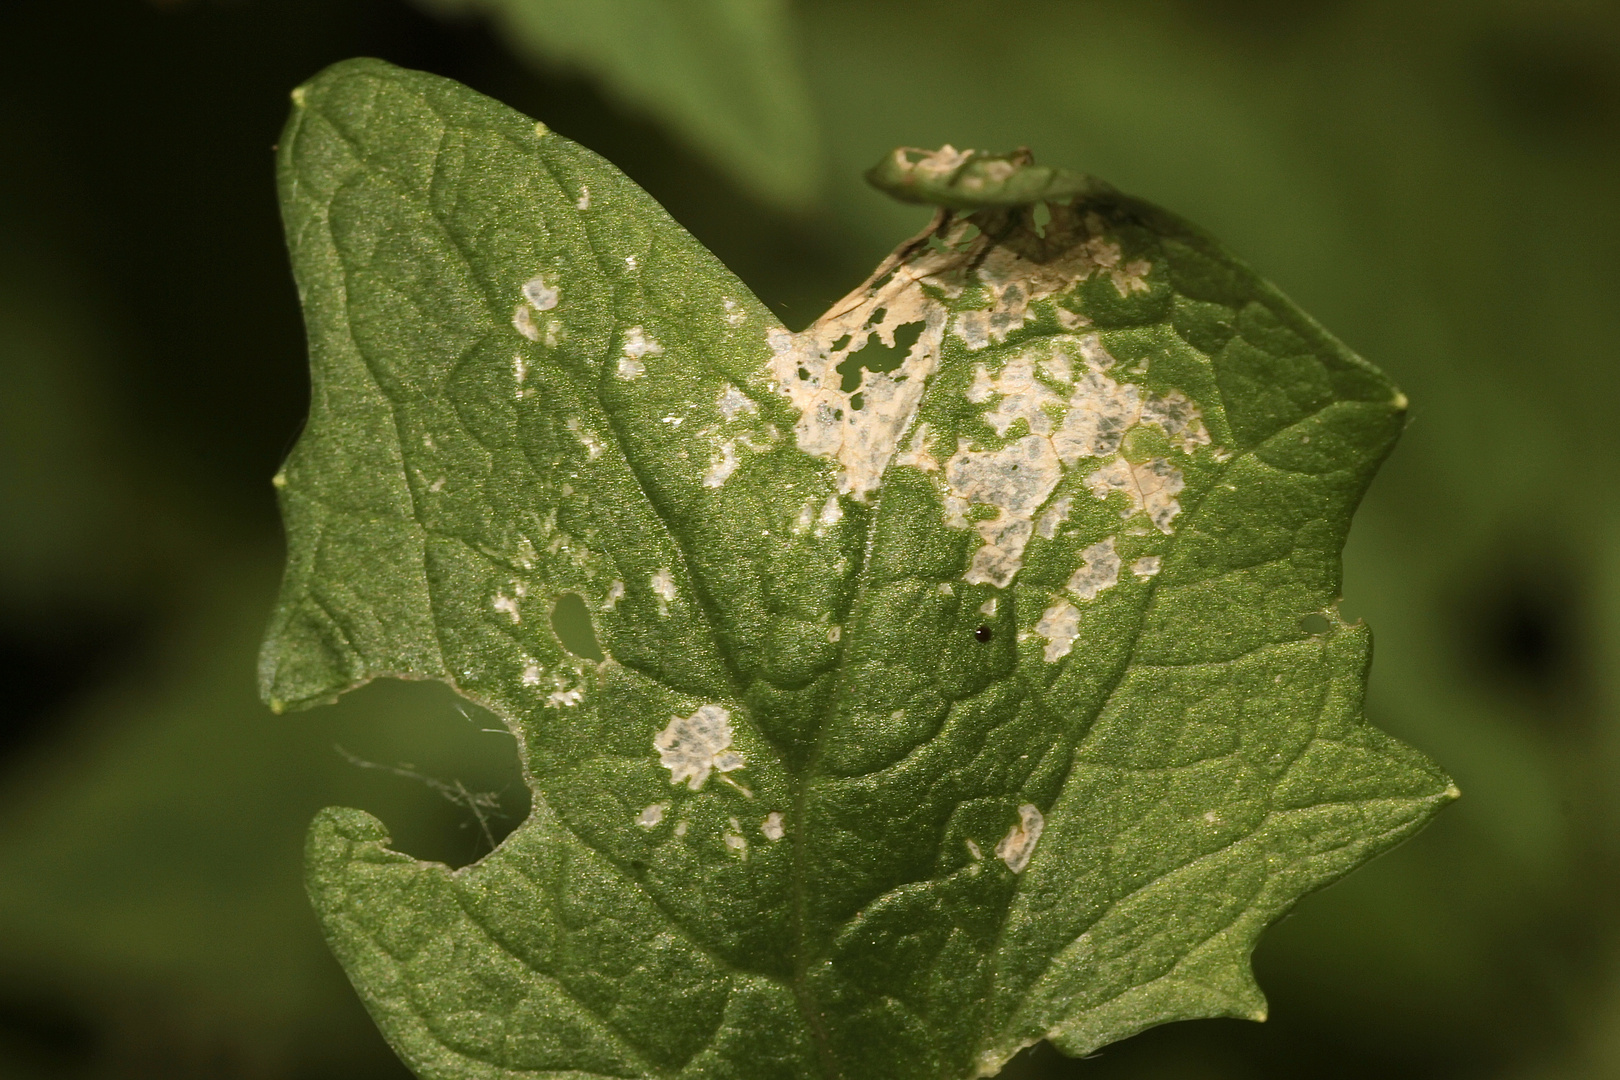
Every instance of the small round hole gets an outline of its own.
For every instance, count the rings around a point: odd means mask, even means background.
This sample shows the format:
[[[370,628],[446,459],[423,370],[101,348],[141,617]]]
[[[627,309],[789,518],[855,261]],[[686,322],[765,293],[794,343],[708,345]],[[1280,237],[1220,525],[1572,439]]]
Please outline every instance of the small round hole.
[[[974,632],[975,640],[981,643],[987,643],[992,639],[993,633],[990,627],[981,624]]]

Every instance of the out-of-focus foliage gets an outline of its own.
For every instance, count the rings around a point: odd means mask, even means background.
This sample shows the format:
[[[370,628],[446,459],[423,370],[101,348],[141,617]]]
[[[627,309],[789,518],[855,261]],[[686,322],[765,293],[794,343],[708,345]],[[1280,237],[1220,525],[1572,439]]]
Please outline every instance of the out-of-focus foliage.
[[[397,1076],[325,955],[297,884],[297,837],[315,805],[335,801],[425,823],[405,851],[472,858],[470,817],[415,781],[349,766],[330,747],[491,788],[510,751],[413,686],[381,687],[369,743],[331,713],[275,720],[251,703],[253,642],[272,587],[270,476],[296,428],[305,356],[274,217],[270,153],[290,88],[333,59],[365,53],[462,79],[615,160],[794,326],[805,324],[926,215],[871,193],[859,174],[893,145],[1033,146],[1040,161],[1097,174],[1204,224],[1409,392],[1413,421],[1359,516],[1347,554],[1346,612],[1369,620],[1377,641],[1369,717],[1446,764],[1465,794],[1428,832],[1299,907],[1257,954],[1272,1021],[1173,1024],[1076,1064],[1037,1048],[1010,1068],[1020,1075],[1200,1079],[1382,1077],[1605,1080],[1620,1071],[1620,451],[1610,434],[1620,335],[1620,16],[1598,2],[1323,0],[1080,0],[1012,5],[821,0],[794,8],[795,32],[820,129],[826,191],[810,210],[783,216],[576,77],[525,68],[499,41],[383,0],[257,0],[165,6],[20,0],[0,11],[0,83],[15,106],[1,111],[0,279],[6,282],[0,522],[8,707],[19,710],[0,775],[0,1073],[25,1076]],[[477,739],[460,754],[429,746],[455,731]],[[118,859],[87,883],[83,864]]]
[[[676,136],[691,143],[758,196],[783,207],[802,208],[811,201],[822,180],[813,106],[799,57],[801,47],[786,0],[418,0],[426,8],[452,17],[486,13],[518,51],[544,68],[580,71],[594,78],[616,101],[668,124]]]

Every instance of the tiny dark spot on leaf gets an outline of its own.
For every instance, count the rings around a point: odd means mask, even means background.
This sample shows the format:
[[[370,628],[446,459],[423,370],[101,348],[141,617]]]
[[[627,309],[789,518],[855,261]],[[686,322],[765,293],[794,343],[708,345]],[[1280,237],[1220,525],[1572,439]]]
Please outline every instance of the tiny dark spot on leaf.
[[[987,643],[992,639],[993,633],[990,627],[981,624],[974,632],[975,640],[981,643]]]

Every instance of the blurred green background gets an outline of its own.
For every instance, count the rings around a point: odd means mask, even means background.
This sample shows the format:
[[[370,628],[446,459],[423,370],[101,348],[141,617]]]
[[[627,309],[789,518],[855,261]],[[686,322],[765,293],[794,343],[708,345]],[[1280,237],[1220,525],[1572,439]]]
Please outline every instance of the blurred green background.
[[[1169,1025],[1075,1062],[1039,1046],[1009,1065],[1007,1076],[1219,1080],[1390,1077],[1528,1080],[1620,1078],[1620,19],[1596,0],[1056,0],[991,3],[873,0],[8,0],[0,10],[0,1029],[0,1077],[402,1078],[322,943],[299,886],[301,834],[316,808],[338,802],[378,812],[405,851],[464,864],[488,848],[476,815],[429,784],[353,757],[499,796],[496,836],[527,806],[510,738],[437,686],[376,684],[333,708],[278,719],[256,703],[253,656],[279,574],[280,540],[269,480],[298,430],[306,393],[301,325],[276,221],[271,158],[290,88],[333,60],[365,53],[463,80],[605,155],[643,185],[795,328],[807,324],[926,216],[865,190],[858,173],[893,145],[1033,146],[1040,160],[1093,172],[1204,224],[1404,386],[1413,402],[1411,427],[1362,510],[1346,558],[1346,610],[1378,635],[1369,714],[1452,770],[1466,797],[1415,840],[1306,902],[1265,938],[1255,958],[1273,1020]]]

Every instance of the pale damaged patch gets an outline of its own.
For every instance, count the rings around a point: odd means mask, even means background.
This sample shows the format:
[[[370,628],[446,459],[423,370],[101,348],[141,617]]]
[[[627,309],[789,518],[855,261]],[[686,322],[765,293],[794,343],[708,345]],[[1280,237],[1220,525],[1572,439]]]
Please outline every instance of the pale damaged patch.
[[[998,372],[978,363],[965,396],[970,403],[989,406],[981,417],[998,437],[1016,440],[999,450],[973,450],[971,440],[959,439],[957,455],[946,463],[946,521],[955,527],[968,527],[968,505],[990,505],[999,511],[995,520],[976,524],[986,544],[975,553],[964,580],[1006,586],[1022,567],[1024,549],[1032,532],[1051,540],[1073,508],[1067,495],[1041,511],[1064,473],[1086,460],[1118,455],[1129,432],[1140,424],[1156,424],[1187,452],[1210,441],[1198,408],[1178,391],[1159,397],[1109,375],[1116,363],[1096,334],[1058,335],[1033,342],[1004,359]],[[1183,488],[1182,473],[1162,458],[1134,466],[1118,456],[1115,463],[1092,472],[1085,484],[1099,498],[1118,488],[1132,498],[1127,514],[1143,512],[1165,533],[1181,508],[1174,496]]]
[[[720,488],[738,467],[737,439],[723,441],[718,448],[702,481],[705,487]]]
[[[725,298],[722,304],[725,322],[733,328],[740,327],[747,319],[747,312],[735,299]]]
[[[937,369],[947,332],[974,351],[1001,344],[1040,312],[1071,332],[1090,324],[1070,307],[1076,286],[1095,276],[1106,276],[1122,296],[1146,290],[1153,267],[1145,260],[1127,260],[1107,221],[1096,212],[1058,204],[1043,230],[1021,209],[982,211],[964,219],[942,210],[927,231],[903,245],[862,285],[801,334],[778,327],[767,331],[770,374],[800,416],[794,432],[799,449],[837,464],[837,492],[865,502],[892,463],[940,474],[947,523],[977,530],[982,538],[963,580],[1005,588],[1018,575],[1031,536],[1053,539],[1073,508],[1071,495],[1046,506],[1069,470],[1095,494],[1111,475],[1106,460],[1130,454],[1125,438],[1138,425],[1157,425],[1176,448],[1189,454],[1210,442],[1198,405],[1177,390],[1158,397],[1130,379],[1144,364],[1123,375],[1096,333],[1063,333],[1034,340],[994,360],[976,365],[965,398],[977,406],[996,440],[959,439],[948,461],[930,445],[928,427],[913,421],[926,385]],[[1166,533],[1180,509],[1181,472],[1163,459],[1127,464],[1122,482],[1133,507]],[[882,364],[863,365],[861,352],[871,346],[894,350]],[[952,301],[980,297],[985,307],[952,313]],[[914,343],[899,357],[903,330],[915,331]],[[909,168],[932,168],[907,159]]]
[[[622,580],[613,580],[606,592],[602,606],[602,610],[609,611],[615,610],[618,602],[625,596],[625,586]]]
[[[650,830],[660,825],[670,807],[669,803],[659,803],[650,805],[641,810],[636,818],[636,824],[645,829]]]
[[[1044,539],[1054,539],[1059,527],[1067,521],[1072,507],[1072,499],[1066,496],[1053,501],[1042,514],[1036,526],[1036,533]]]
[[[660,615],[668,616],[669,612],[668,603],[674,600],[677,592],[671,570],[667,568],[661,568],[650,576],[649,583],[658,600]]]
[[[599,457],[605,448],[605,444],[582,425],[578,417],[571,417],[566,421],[565,426],[581,443],[585,448],[589,459],[594,460]]]
[[[717,400],[717,407],[724,420],[731,421],[744,414],[758,413],[758,405],[738,388],[728,383],[723,388]]]
[[[1045,662],[1053,663],[1069,654],[1079,631],[1079,613],[1073,604],[1065,600],[1058,600],[1044,611],[1034,630],[1048,641],[1044,649]]]
[[[742,831],[742,826],[737,818],[733,817],[728,819],[727,827],[722,836],[722,840],[728,852],[737,856],[743,861],[747,862],[748,852],[748,842]]]
[[[578,210],[583,211],[589,209],[591,202],[591,196],[588,186],[582,185],[580,190],[580,194],[575,205]]]
[[[1066,589],[1082,600],[1094,600],[1099,593],[1116,586],[1122,563],[1116,551],[1114,538],[1110,537],[1083,550],[1081,554],[1082,564],[1069,579]]]
[[[997,845],[995,853],[1013,873],[1020,873],[1027,867],[1044,828],[1044,817],[1034,804],[1023,804],[1018,809],[1020,820]]]
[[[831,529],[843,519],[843,511],[836,495],[830,495],[825,502],[817,516],[813,534],[819,538],[825,537]]]
[[[548,311],[557,307],[560,297],[560,290],[553,279],[549,279],[544,275],[538,275],[523,284],[522,291],[525,298],[537,311]]]
[[[641,361],[628,357],[621,357],[617,363],[616,375],[622,380],[630,381],[640,378],[645,374],[645,366]]]
[[[515,307],[512,323],[515,329],[527,339],[538,342],[542,337],[542,330],[535,313],[554,309],[559,302],[560,292],[554,280],[544,275],[537,275],[523,284],[521,291],[524,299]]]
[[[645,370],[644,358],[661,356],[664,351],[662,345],[638,324],[623,331],[621,350],[623,358],[620,362],[620,377],[634,378]],[[625,376],[625,361],[630,361],[637,375]]]
[[[504,592],[497,593],[492,602],[492,606],[495,611],[506,614],[514,625],[521,623],[521,616],[518,602],[522,595],[522,590],[514,590],[517,595],[510,595]]]
[[[1156,555],[1145,556],[1134,561],[1131,566],[1131,572],[1140,580],[1147,580],[1157,575],[1161,569],[1161,557]]]
[[[975,523],[985,543],[975,553],[964,580],[970,583],[986,583],[1005,588],[1022,566],[1022,555],[1033,531],[1033,516],[1050,495],[1063,474],[1050,440],[1031,434],[1000,450],[972,451],[968,440],[959,440],[957,453],[945,463],[945,475],[951,496],[964,503],[994,506],[999,512],[994,519]]]
[[[941,297],[961,294],[974,247],[963,242],[970,226],[963,220],[948,229],[940,249],[925,244],[932,231],[898,249],[869,279],[800,334],[777,326],[766,333],[772,356],[769,367],[779,389],[801,415],[794,432],[801,451],[838,462],[838,491],[862,501],[879,486],[906,429],[910,426],[928,380],[937,367],[948,315]],[[887,349],[897,349],[896,332],[917,326],[917,336],[896,369],[887,372],[862,369],[858,386],[846,392],[840,366],[874,342]]]
[[[542,334],[541,329],[535,319],[533,309],[526,303],[520,303],[515,307],[512,323],[515,329],[523,336],[531,341],[540,341]]]
[[[925,472],[939,472],[942,466],[930,450],[928,445],[929,433],[929,425],[925,422],[917,425],[913,432],[912,438],[907,446],[896,459],[896,464],[916,468]]]
[[[767,840],[774,842],[782,839],[785,834],[783,815],[779,812],[773,812],[768,814],[760,826],[760,830]]]
[[[745,763],[741,754],[731,749],[734,733],[730,723],[731,711],[721,705],[705,704],[688,717],[676,717],[652,740],[662,765],[670,770],[672,785],[686,782],[690,790],[700,791],[714,771],[722,774],[743,768]]]
[[[1152,268],[1147,260],[1124,261],[1121,246],[1109,236],[1107,223],[1095,212],[1081,217],[1062,207],[1054,207],[1044,238],[989,245],[974,274],[993,299],[989,308],[957,313],[951,329],[971,351],[1003,342],[1009,334],[1023,327],[1031,315],[1031,305],[1067,292],[1095,274],[1109,275],[1121,296],[1150,289],[1146,279]],[[1065,329],[1075,329],[1090,322],[1083,316],[1056,305],[1057,319]]]
[[[1176,497],[1184,488],[1183,473],[1164,458],[1154,458],[1140,464],[1132,464],[1122,457],[1117,458],[1094,471],[1085,478],[1086,487],[1100,500],[1116,492],[1123,493],[1128,501],[1121,514],[1124,519],[1138,513],[1145,513],[1154,526],[1167,535],[1173,531],[1172,522],[1182,509]]]

